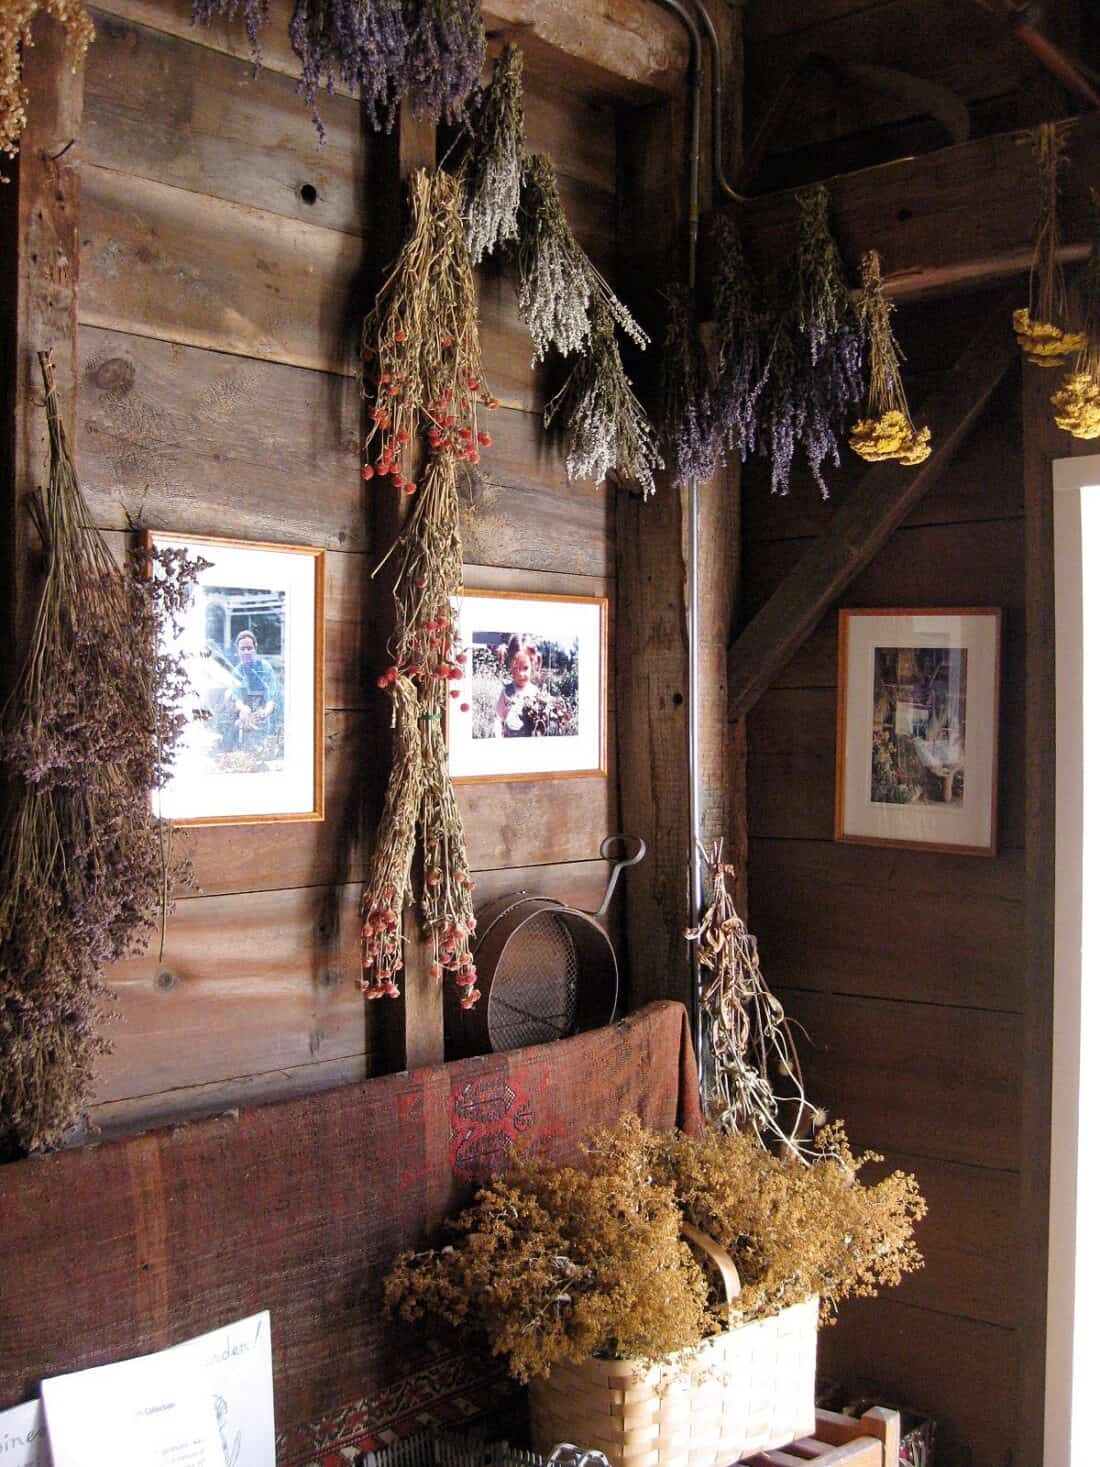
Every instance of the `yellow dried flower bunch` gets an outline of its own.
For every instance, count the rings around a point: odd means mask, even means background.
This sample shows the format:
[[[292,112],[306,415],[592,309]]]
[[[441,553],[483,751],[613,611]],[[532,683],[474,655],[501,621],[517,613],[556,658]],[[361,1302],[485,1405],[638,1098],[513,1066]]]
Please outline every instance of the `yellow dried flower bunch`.
[[[1040,191],[1038,224],[1029,282],[1029,306],[1013,311],[1012,324],[1021,350],[1029,363],[1043,367],[1058,367],[1086,345],[1084,334],[1069,329],[1067,301],[1064,278],[1058,256],[1059,244],[1058,207],[1060,173],[1064,160],[1065,138],[1069,123],[1044,123],[1035,131],[1035,145]]]
[[[890,323],[893,306],[883,290],[880,256],[873,250],[864,254],[861,263],[861,289],[857,306],[867,334],[870,363],[867,415],[853,426],[848,441],[854,452],[867,461],[895,460],[910,466],[924,461],[931,453],[930,428],[916,429],[911,418],[900,370],[902,356]]]
[[[402,1254],[385,1283],[386,1303],[410,1322],[434,1314],[456,1327],[474,1326],[487,1334],[493,1353],[509,1356],[509,1369],[520,1380],[547,1374],[556,1361],[601,1358],[660,1360],[731,1325],[764,1316],[818,1294],[824,1320],[844,1296],[877,1292],[923,1262],[913,1242],[913,1227],[926,1211],[914,1178],[898,1172],[871,1187],[858,1182],[857,1172],[873,1156],[854,1158],[841,1125],[827,1128],[814,1161],[775,1157],[749,1136],[709,1130],[697,1137],[649,1132],[631,1115],[612,1128],[590,1133],[581,1166],[559,1166],[531,1157],[480,1190],[473,1205],[448,1225],[448,1244],[438,1250]],[[736,1305],[726,1306],[679,1230],[684,1219],[710,1234],[731,1253],[745,1285]]]
[[[1091,190],[1093,241],[1085,278],[1085,330],[1078,356],[1059,389],[1051,397],[1057,425],[1075,437],[1086,440],[1100,437],[1100,197],[1095,190]]]
[[[70,44],[74,71],[79,66],[94,35],[94,28],[83,0],[4,0],[0,5],[0,152],[14,158],[27,120],[27,96],[22,73],[22,48],[32,44],[32,25],[39,11],[44,9],[64,27]]]

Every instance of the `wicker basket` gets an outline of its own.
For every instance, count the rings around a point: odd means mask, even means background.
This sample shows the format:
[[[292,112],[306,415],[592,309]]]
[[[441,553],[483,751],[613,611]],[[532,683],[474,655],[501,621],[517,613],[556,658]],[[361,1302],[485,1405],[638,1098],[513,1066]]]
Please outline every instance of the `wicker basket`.
[[[533,1446],[544,1453],[563,1440],[603,1452],[615,1467],[717,1467],[811,1434],[815,1423],[814,1396],[818,1305],[815,1297],[776,1315],[734,1328],[667,1362],[649,1367],[640,1362],[590,1359],[580,1364],[558,1363],[547,1378],[532,1381],[529,1388]],[[684,1234],[719,1265],[731,1303],[741,1289],[732,1261],[711,1239],[685,1224]]]

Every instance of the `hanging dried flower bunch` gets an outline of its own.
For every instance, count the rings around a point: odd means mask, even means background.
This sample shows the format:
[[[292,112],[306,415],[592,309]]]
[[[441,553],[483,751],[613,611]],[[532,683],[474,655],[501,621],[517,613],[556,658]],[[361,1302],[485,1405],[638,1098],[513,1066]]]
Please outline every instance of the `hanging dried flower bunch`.
[[[159,633],[179,620],[201,565],[174,551],[153,552],[153,574],[146,551],[121,570],[93,525],[77,479],[58,405],[52,362],[41,353],[50,446],[50,482],[33,510],[46,555],[45,577],[27,659],[5,711],[0,759],[12,783],[0,853],[0,1140],[31,1151],[56,1146],[80,1117],[90,1096],[95,1062],[109,1047],[99,1031],[111,999],[102,977],[104,966],[141,949],[164,916],[169,884],[186,877],[185,864],[172,856],[167,828],[152,815],[149,791],[162,785],[186,717],[177,710],[188,681],[179,660],[156,653]]]
[[[21,137],[26,124],[27,93],[23,83],[22,48],[32,45],[32,28],[36,15],[43,9],[63,26],[70,47],[74,72],[79,67],[94,36],[94,27],[83,0],[5,0],[0,6],[0,152],[12,158],[17,154]]]
[[[1071,370],[1051,399],[1057,425],[1079,439],[1093,439],[1100,436],[1100,194],[1090,189],[1093,230],[1093,240],[1085,277],[1085,296],[1084,345],[1079,352]]]
[[[463,164],[467,241],[473,265],[479,264],[482,258],[518,238],[521,183],[525,150],[525,130],[522,83],[523,53],[514,44],[507,43],[496,60],[489,86],[484,93],[472,142]]]
[[[862,258],[859,310],[866,331],[870,366],[866,417],[855,424],[849,437],[850,447],[867,462],[895,459],[907,466],[925,461],[931,453],[930,430],[926,426],[917,431],[912,422],[900,370],[901,354],[890,323],[893,305],[886,297],[883,287],[880,259],[876,251],[868,251]]]
[[[412,180],[410,235],[363,328],[363,388],[371,402],[363,478],[383,477],[409,495],[418,489],[404,474],[404,458],[419,435],[426,432],[429,454],[417,503],[395,547],[400,556],[394,594],[397,612],[391,665],[377,682],[394,696],[394,763],[363,902],[361,987],[368,997],[396,996],[403,959],[402,912],[412,898],[413,853],[419,838],[423,855],[422,919],[433,940],[435,978],[451,971],[468,1009],[479,999],[469,942],[474,929],[472,890],[462,826],[448,772],[442,725],[449,696],[456,698],[466,654],[454,644],[452,600],[462,589],[462,553],[458,527],[458,472],[477,462],[491,435],[478,430],[477,407],[498,405],[483,384],[475,289],[465,237],[460,183],[445,173],[419,171]]]
[[[612,469],[639,488],[646,499],[655,491],[655,471],[665,466],[657,447],[656,434],[625,373],[615,334],[615,324],[610,310],[601,298],[593,302],[590,339],[557,395],[545,407],[544,420],[547,427],[560,418],[566,438],[566,468],[569,479],[588,479],[600,485]]]
[[[564,357],[580,351],[588,340],[595,303],[601,303],[605,313],[643,350],[650,340],[590,260],[573,233],[562,206],[551,160],[544,154],[534,154],[526,159],[522,182],[518,255],[520,308],[535,346],[534,361],[542,361],[553,345]]]
[[[687,939],[698,944],[700,966],[710,975],[702,996],[706,1035],[701,1065],[706,1117],[726,1132],[750,1132],[761,1145],[804,1159],[815,1148],[808,1138],[826,1117],[807,1102],[794,1037],[779,1000],[771,993],[762,974],[756,942],[736,910],[727,883],[736,873],[722,858],[722,843],[718,840],[705,855],[712,885],[711,901],[697,928],[687,931]]]
[[[684,485],[692,480],[705,481],[713,477],[718,465],[719,443],[711,417],[712,401],[710,368],[689,289],[683,285],[673,285],[666,293],[668,309],[664,346],[661,365],[662,441],[673,484]]]
[[[316,103],[320,89],[332,96],[337,83],[358,92],[372,129],[390,131],[406,84],[408,44],[404,0],[296,0],[290,22],[290,41],[303,67],[298,85],[323,141],[325,133]],[[218,0],[195,0],[195,4],[213,4]],[[266,0],[248,0],[248,4],[265,5]]]
[[[409,0],[407,16],[409,38],[407,86],[414,113],[430,122],[465,123],[468,102],[479,83],[485,57],[485,35],[482,21],[481,0]]]
[[[1062,269],[1058,258],[1059,242],[1058,212],[1059,176],[1063,164],[1067,124],[1043,123],[1036,131],[1035,144],[1040,190],[1038,227],[1029,282],[1029,304],[1013,313],[1013,328],[1026,359],[1031,364],[1047,367],[1061,366],[1071,356],[1085,348],[1084,335],[1068,330],[1068,306]]]
[[[714,312],[716,325],[717,369],[711,416],[720,445],[726,452],[738,454],[742,463],[755,451],[757,440],[757,420],[767,352],[764,335],[766,312],[762,309],[757,281],[745,256],[739,230],[730,215],[719,215],[715,228]]]

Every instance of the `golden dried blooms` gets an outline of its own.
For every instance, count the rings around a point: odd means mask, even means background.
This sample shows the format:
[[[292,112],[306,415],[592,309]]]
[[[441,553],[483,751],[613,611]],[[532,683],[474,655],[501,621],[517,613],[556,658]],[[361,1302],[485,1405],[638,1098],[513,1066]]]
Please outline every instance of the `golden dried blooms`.
[[[899,1172],[870,1187],[859,1182],[857,1172],[872,1157],[854,1158],[839,1124],[823,1132],[823,1152],[811,1163],[772,1156],[748,1135],[652,1133],[629,1115],[614,1128],[590,1133],[582,1166],[561,1166],[528,1158],[478,1192],[474,1205],[448,1224],[449,1242],[441,1249],[401,1255],[385,1284],[387,1304],[410,1322],[435,1314],[455,1326],[480,1328],[519,1380],[547,1374],[554,1362],[599,1357],[653,1362],[700,1343],[707,1335],[819,1295],[825,1319],[844,1296],[873,1294],[923,1262],[912,1241],[913,1227],[927,1209],[913,1178]],[[710,1234],[732,1254],[745,1288],[734,1306],[719,1303],[705,1269],[680,1236],[684,1218]]]
[[[910,466],[924,461],[931,453],[930,428],[916,429],[912,421],[901,375],[902,354],[889,323],[894,304],[886,298],[882,280],[880,259],[876,251],[868,251],[861,261],[861,288],[858,311],[867,331],[870,361],[870,374],[867,406],[868,416],[855,424],[849,436],[849,445],[857,455],[870,462],[892,459]]]
[[[12,158],[17,154],[20,140],[27,121],[27,95],[22,76],[22,49],[32,44],[32,25],[39,11],[44,10],[65,28],[72,54],[72,68],[76,71],[94,37],[94,28],[83,0],[4,0],[0,5],[0,151]]]
[[[1055,421],[1057,426],[1081,439],[1092,439],[1100,436],[1100,383],[1093,374],[1087,371],[1075,372],[1068,374],[1061,388],[1052,395],[1051,402],[1055,409]]]
[[[1068,357],[1082,350],[1087,342],[1084,333],[1065,330],[1053,322],[1033,319],[1026,308],[1020,308],[1013,312],[1012,323],[1021,350],[1030,364],[1045,367],[1063,366]]]
[[[888,410],[879,417],[860,420],[853,427],[849,436],[849,444],[853,451],[868,462],[895,459],[907,465],[914,465],[927,459],[931,452],[930,431],[928,427],[916,429],[905,412],[898,410]]]

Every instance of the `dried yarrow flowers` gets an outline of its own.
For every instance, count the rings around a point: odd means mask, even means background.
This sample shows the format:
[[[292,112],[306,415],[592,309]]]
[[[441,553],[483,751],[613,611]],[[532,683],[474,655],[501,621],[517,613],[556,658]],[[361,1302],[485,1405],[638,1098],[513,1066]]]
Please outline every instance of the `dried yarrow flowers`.
[[[95,1061],[109,1046],[99,1031],[111,998],[101,976],[106,965],[142,949],[163,918],[170,885],[185,875],[184,864],[172,857],[166,828],[152,813],[150,791],[162,785],[187,716],[178,710],[188,682],[180,661],[157,651],[163,630],[172,629],[187,604],[200,566],[179,552],[141,552],[125,570],[117,565],[94,526],[81,493],[59,411],[51,361],[41,354],[50,442],[50,477],[34,514],[46,557],[45,577],[27,659],[5,711],[0,757],[12,784],[0,852],[0,1144],[33,1150],[55,1147],[80,1118],[91,1094]]]
[[[823,1323],[845,1296],[873,1295],[922,1263],[912,1232],[927,1210],[913,1177],[898,1171],[872,1187],[859,1182],[858,1171],[876,1156],[854,1157],[841,1126],[829,1127],[828,1150],[805,1164],[769,1154],[750,1136],[709,1130],[697,1137],[646,1131],[634,1116],[625,1116],[615,1128],[590,1132],[578,1167],[527,1158],[482,1188],[471,1207],[449,1223],[446,1247],[401,1255],[386,1281],[386,1303],[411,1322],[434,1314],[454,1326],[484,1329],[493,1353],[507,1356],[510,1372],[520,1380],[547,1375],[555,1362],[605,1358],[660,1362],[726,1328],[819,1296]],[[744,1287],[731,1307],[709,1297],[706,1273],[680,1234],[686,1219],[730,1252]]]
[[[717,371],[710,416],[721,448],[730,453],[737,452],[742,463],[755,451],[757,440],[757,420],[767,355],[764,333],[766,314],[760,302],[759,286],[747,261],[736,222],[728,214],[719,216],[715,228],[714,312],[716,332]]]
[[[862,258],[859,311],[866,330],[869,361],[869,382],[866,417],[854,424],[849,437],[849,446],[866,461],[896,460],[906,465],[914,465],[924,461],[931,454],[930,431],[927,426],[917,430],[913,425],[901,376],[901,354],[890,323],[893,304],[886,298],[883,286],[880,259],[876,251],[868,251]]]
[[[418,838],[424,862],[420,914],[433,942],[433,977],[452,972],[466,1009],[479,999],[469,941],[476,927],[463,830],[448,771],[443,724],[448,698],[456,698],[467,654],[454,642],[453,600],[462,590],[462,553],[458,525],[458,472],[475,463],[492,438],[478,428],[477,407],[498,405],[483,384],[475,288],[465,239],[460,182],[445,173],[421,171],[412,179],[410,235],[363,328],[363,387],[370,406],[364,479],[382,478],[408,495],[418,490],[403,472],[406,457],[421,434],[427,435],[428,459],[416,505],[393,551],[400,556],[394,592],[397,613],[391,664],[377,682],[394,697],[394,761],[362,905],[362,989],[369,998],[396,997],[403,960],[402,912],[411,903],[413,858]]]
[[[595,267],[575,237],[564,212],[551,160],[542,153],[526,158],[522,182],[518,259],[520,308],[535,346],[534,361],[541,361],[554,346],[565,357],[580,351],[588,340],[597,303],[604,311],[643,350],[650,340]]]
[[[657,447],[656,433],[631,386],[622,363],[611,312],[602,298],[593,302],[590,338],[558,394],[546,405],[544,417],[547,426],[559,419],[566,440],[566,468],[569,479],[589,479],[599,485],[612,469],[641,490],[644,499],[655,491],[655,471],[665,466]]]
[[[316,103],[321,89],[332,95],[338,83],[359,93],[372,129],[391,129],[407,78],[408,34],[403,0],[296,0],[290,22],[290,39],[303,68],[298,88],[310,109],[322,141],[325,134]]]
[[[722,843],[718,841],[705,853],[712,886],[711,901],[697,928],[687,931],[687,939],[698,944],[699,966],[710,976],[704,981],[702,1001],[706,1035],[700,1063],[707,1118],[724,1131],[751,1133],[760,1144],[805,1160],[815,1148],[808,1135],[825,1119],[806,1099],[795,1041],[781,1004],[767,986],[761,970],[756,942],[736,910],[727,882],[734,877],[734,868],[722,861]]]
[[[40,10],[44,10],[63,26],[71,50],[73,71],[78,68],[94,36],[94,27],[83,0],[5,0],[0,6],[0,153],[13,157],[17,154],[20,140],[26,124],[27,93],[23,82],[22,49],[32,44],[32,24]]]
[[[709,365],[690,291],[686,285],[674,285],[666,291],[667,319],[661,366],[661,426],[664,454],[674,486],[709,480],[716,472],[719,455],[719,442],[712,419],[713,404]]]
[[[1051,399],[1057,425],[1079,439],[1093,439],[1100,436],[1100,193],[1090,190],[1093,227],[1093,240],[1085,277],[1085,294],[1084,345],[1079,352],[1071,370]]]
[[[476,266],[482,258],[518,238],[521,182],[525,149],[525,131],[522,84],[523,55],[519,48],[508,42],[496,60],[489,88],[484,91],[470,149],[463,162],[467,240],[472,264]]]
[[[1086,347],[1084,335],[1068,329],[1068,307],[1063,272],[1058,258],[1059,242],[1058,210],[1059,178],[1063,164],[1067,123],[1043,123],[1036,131],[1035,144],[1040,190],[1039,217],[1029,285],[1029,305],[1013,312],[1013,327],[1026,360],[1031,364],[1046,367],[1061,367],[1068,358]]]

